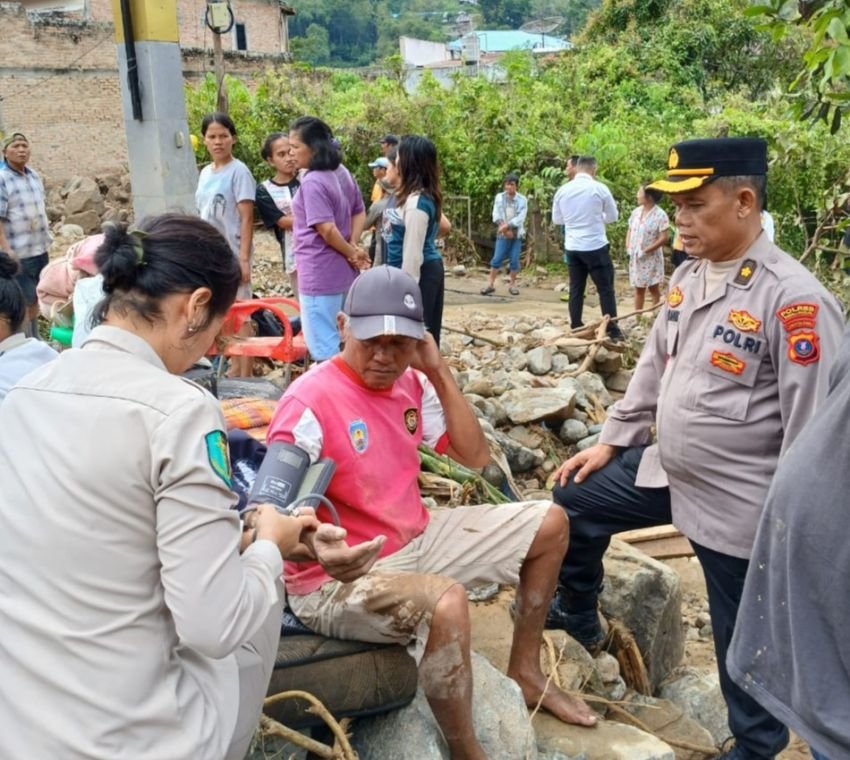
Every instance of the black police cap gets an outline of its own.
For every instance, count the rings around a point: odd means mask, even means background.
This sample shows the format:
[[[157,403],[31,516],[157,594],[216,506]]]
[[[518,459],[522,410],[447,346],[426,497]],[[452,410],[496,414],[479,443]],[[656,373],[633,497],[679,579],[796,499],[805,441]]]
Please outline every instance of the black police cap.
[[[670,148],[667,165],[667,178],[653,182],[648,187],[667,193],[680,193],[696,189],[717,177],[726,176],[744,176],[763,175],[767,173],[767,142],[761,138],[713,138],[688,140],[676,144]]]

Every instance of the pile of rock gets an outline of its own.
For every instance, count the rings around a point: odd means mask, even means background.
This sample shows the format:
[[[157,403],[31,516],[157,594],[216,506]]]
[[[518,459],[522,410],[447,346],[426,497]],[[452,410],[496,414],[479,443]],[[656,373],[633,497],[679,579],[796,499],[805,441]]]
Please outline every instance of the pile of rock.
[[[527,492],[542,488],[548,476],[569,453],[587,448],[597,442],[606,410],[625,389],[632,372],[624,368],[623,353],[629,346],[622,344],[604,344],[596,348],[592,361],[586,361],[593,342],[568,336],[569,328],[565,321],[556,318],[502,317],[474,314],[461,333],[451,331],[453,325],[448,325],[442,341],[444,354],[456,357],[453,367],[458,384],[478,415],[486,435],[498,443],[506,457],[512,473],[523,478],[520,484]],[[489,467],[483,476],[499,487],[504,475],[498,467]]]
[[[99,232],[103,221],[127,222],[132,216],[132,205],[129,173],[114,172],[93,177],[78,176],[61,183],[47,183],[47,214],[52,225],[57,229],[64,225],[70,225],[81,228],[84,234]]]

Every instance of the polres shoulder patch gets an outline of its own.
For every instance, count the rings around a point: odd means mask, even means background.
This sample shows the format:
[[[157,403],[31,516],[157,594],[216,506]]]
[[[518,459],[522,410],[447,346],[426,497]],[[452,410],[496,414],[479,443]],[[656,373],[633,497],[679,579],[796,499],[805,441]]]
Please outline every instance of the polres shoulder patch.
[[[226,434],[220,430],[216,430],[205,435],[205,442],[209,462],[212,469],[222,480],[226,484],[228,488],[232,488],[232,473],[229,454],[229,448]]]

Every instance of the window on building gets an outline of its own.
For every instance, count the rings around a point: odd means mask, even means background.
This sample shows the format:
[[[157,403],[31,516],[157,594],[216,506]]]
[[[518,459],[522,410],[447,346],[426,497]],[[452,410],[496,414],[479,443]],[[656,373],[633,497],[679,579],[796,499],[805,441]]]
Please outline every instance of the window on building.
[[[246,27],[244,23],[236,22],[234,27],[235,33],[235,48],[239,51],[247,51],[248,48],[247,43]]]

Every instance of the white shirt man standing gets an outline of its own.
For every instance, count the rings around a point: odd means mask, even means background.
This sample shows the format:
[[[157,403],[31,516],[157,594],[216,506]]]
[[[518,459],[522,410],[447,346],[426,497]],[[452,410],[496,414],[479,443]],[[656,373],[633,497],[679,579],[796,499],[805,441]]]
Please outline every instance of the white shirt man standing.
[[[597,164],[595,158],[583,156],[575,164],[575,177],[558,189],[553,201],[552,222],[565,225],[565,253],[570,279],[570,297],[569,308],[571,327],[575,329],[583,325],[582,317],[585,288],[588,274],[597,287],[602,314],[617,317],[614,283],[614,268],[609,253],[609,246],[605,226],[618,220],[618,210],[610,190],[595,178]],[[608,334],[616,340],[623,336],[615,322],[608,327]]]

